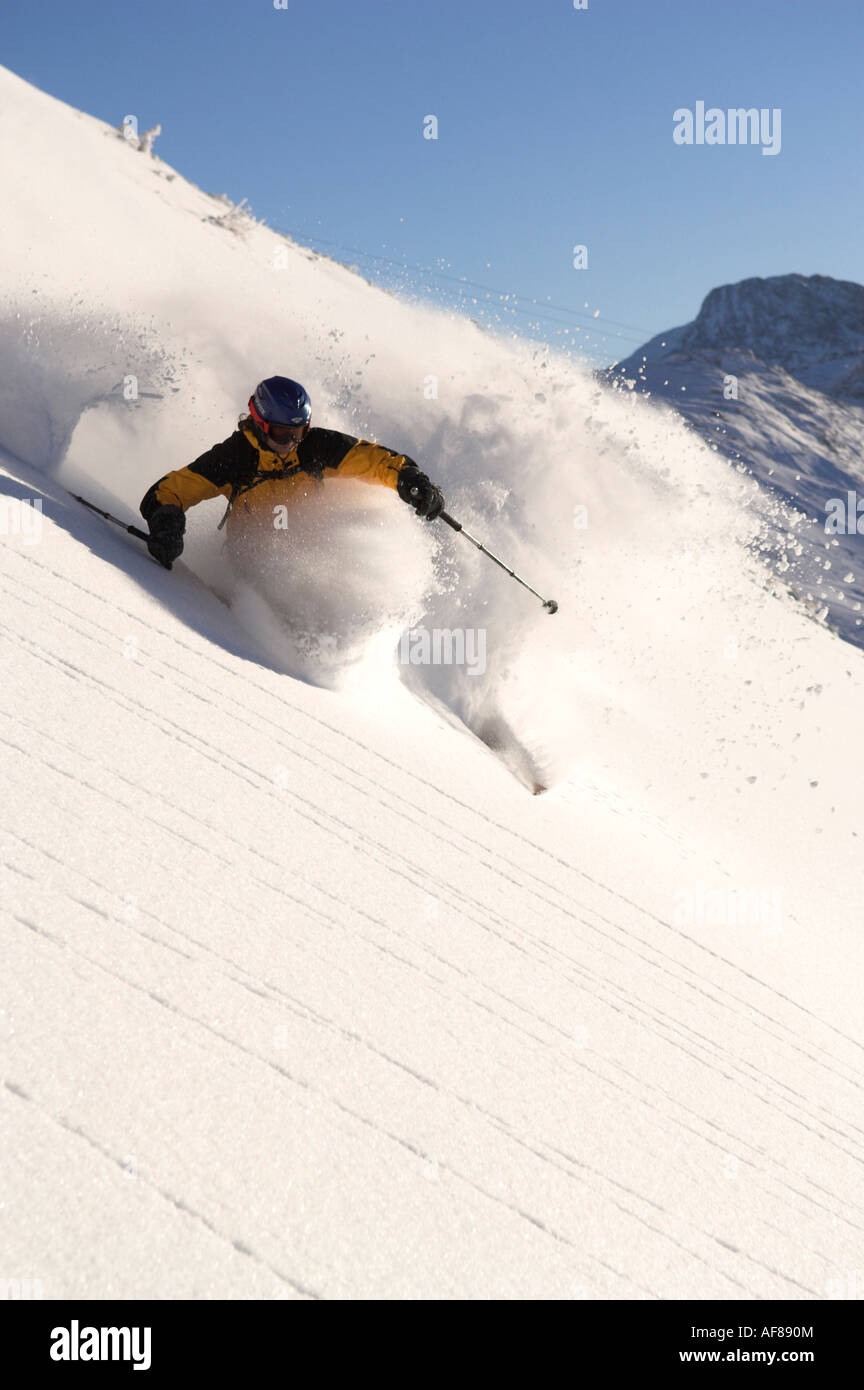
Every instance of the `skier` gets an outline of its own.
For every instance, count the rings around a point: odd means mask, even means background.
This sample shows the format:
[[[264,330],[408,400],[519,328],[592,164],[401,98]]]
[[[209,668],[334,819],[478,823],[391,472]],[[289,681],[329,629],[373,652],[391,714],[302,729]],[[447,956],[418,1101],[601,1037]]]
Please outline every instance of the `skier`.
[[[311,403],[305,388],[289,378],[275,376],[262,381],[248,401],[248,414],[240,417],[238,430],[185,467],[168,473],[150,487],[139,507],[149,526],[148,550],[168,570],[182,552],[186,510],[200,501],[223,495],[229,500],[220,528],[231,514],[241,513],[271,526],[275,507],[296,501],[332,477],[352,477],[389,486],[423,518],[434,521],[444,507],[444,496],[412,459],[374,443],[333,430],[311,426]]]

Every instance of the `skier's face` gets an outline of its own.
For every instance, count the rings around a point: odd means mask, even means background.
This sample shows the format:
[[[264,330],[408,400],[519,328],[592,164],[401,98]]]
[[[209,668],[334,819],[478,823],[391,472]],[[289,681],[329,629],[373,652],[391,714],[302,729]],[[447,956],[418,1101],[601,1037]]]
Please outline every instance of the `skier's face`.
[[[268,446],[280,456],[286,456],[295,450],[304,436],[307,427],[303,424],[295,426],[286,425],[270,426],[267,437]]]

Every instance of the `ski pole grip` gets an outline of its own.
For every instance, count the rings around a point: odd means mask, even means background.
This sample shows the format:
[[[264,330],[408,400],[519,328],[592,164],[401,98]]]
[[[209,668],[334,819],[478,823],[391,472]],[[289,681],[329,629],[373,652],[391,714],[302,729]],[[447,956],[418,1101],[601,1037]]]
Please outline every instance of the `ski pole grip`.
[[[453,530],[458,532],[463,530],[463,526],[445,511],[442,510],[438,515],[437,519],[442,521],[449,525]]]

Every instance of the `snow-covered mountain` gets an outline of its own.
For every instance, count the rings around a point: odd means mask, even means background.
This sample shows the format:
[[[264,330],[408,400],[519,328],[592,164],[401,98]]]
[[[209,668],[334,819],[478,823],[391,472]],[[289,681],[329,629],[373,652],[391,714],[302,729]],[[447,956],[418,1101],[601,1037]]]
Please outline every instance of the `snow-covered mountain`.
[[[823,276],[784,275],[765,279],[755,278],[711,290],[693,323],[660,334],[608,372],[613,382],[670,403],[713,447],[744,467],[769,495],[785,504],[775,527],[768,507],[766,551],[772,551],[792,589],[851,643],[864,643],[864,287]],[[845,519],[841,527],[835,520],[841,504]]]
[[[806,385],[841,399],[861,400],[861,371],[864,366],[864,287],[852,282],[838,281],[826,276],[790,274],[765,278],[755,277],[713,289],[706,297],[694,322],[655,337],[628,359],[628,363],[657,362],[676,355],[734,349],[749,353],[767,364],[780,366]]]
[[[862,655],[806,615],[759,559],[753,486],[671,414],[629,392],[610,392],[566,359],[388,295],[238,213],[111,129],[0,70],[0,176],[6,190],[0,229],[0,442],[2,627],[0,865],[3,925],[0,1249],[6,1277],[36,1280],[45,1297],[819,1298],[853,1296],[860,1262],[862,786],[864,751],[854,737],[864,690]],[[278,370],[307,384],[317,420],[410,452],[444,486],[450,510],[561,607],[554,617],[456,535],[418,522],[394,495],[360,485],[332,489],[301,515],[266,569],[241,571],[223,548],[219,502],[194,509],[185,558],[171,573],[69,497],[70,486],[132,521],[146,486],[229,433],[255,381]],[[398,634],[416,625],[484,633],[484,669],[396,662]],[[472,732],[499,718],[515,729],[554,787],[539,799]]]

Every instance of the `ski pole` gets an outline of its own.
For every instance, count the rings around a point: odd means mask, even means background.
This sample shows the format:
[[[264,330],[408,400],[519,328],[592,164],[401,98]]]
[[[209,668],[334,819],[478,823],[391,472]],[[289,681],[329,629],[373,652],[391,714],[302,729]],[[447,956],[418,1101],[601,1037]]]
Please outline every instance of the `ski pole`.
[[[121,527],[133,536],[146,542],[150,539],[149,534],[133,525],[128,525],[124,522],[110,513],[99,508],[81,496],[74,494],[70,495],[86,507],[111,522]]]
[[[460,532],[471,543],[542,602],[544,609],[551,614],[558,612],[558,603],[553,599],[545,599],[512,569],[490,551],[457,521],[444,510],[438,514],[438,519],[444,522],[455,531]]]

